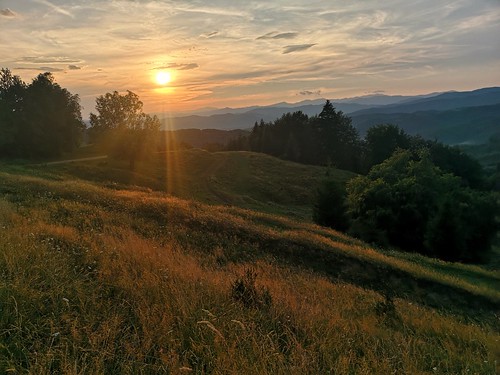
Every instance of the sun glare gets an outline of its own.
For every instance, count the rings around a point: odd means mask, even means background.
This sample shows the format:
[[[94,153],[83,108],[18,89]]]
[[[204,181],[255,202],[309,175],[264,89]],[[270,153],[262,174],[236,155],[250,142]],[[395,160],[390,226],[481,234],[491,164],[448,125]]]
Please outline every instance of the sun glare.
[[[165,85],[169,83],[171,81],[172,77],[171,78],[171,73],[167,71],[161,71],[156,74],[156,82],[160,85]]]

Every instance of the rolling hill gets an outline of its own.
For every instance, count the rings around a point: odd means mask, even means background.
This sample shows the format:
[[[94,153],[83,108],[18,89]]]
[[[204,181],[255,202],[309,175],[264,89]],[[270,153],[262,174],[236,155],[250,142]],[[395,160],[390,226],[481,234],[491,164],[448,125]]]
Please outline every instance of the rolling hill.
[[[402,102],[364,110],[357,112],[357,114],[380,113],[411,113],[423,111],[443,111],[462,108],[491,105],[500,103],[500,87],[492,87],[490,88],[484,88],[471,91],[459,92],[448,92],[427,98],[408,99]]]
[[[44,165],[0,164],[0,371],[6,373],[66,374],[89,373],[236,373],[240,374],[403,373],[493,374],[498,371],[499,339],[497,312],[500,306],[500,274],[478,266],[447,263],[416,255],[373,248],[347,235],[311,224],[306,214],[316,181],[326,173],[321,167],[302,166],[253,153],[206,153],[198,149],[159,155],[159,159],[139,163],[133,172],[117,161]],[[329,171],[341,182],[353,175],[339,171]]]
[[[327,172],[325,167],[305,165],[282,160],[263,154],[247,152],[220,152],[212,153],[198,149],[162,153],[156,160],[140,162],[134,170],[130,172],[127,162],[114,160],[72,164],[64,164],[37,168],[39,172],[50,171],[66,178],[78,178],[103,183],[108,187],[119,188],[134,186],[165,192],[184,199],[194,199],[204,203],[234,205],[240,207],[293,216],[307,221],[311,220],[312,204],[316,190]],[[353,177],[354,173],[346,171],[336,170],[333,178],[342,183]]]
[[[437,140],[446,144],[478,144],[487,143],[491,137],[500,134],[500,102],[494,105],[465,107],[441,111],[435,110],[418,111],[410,113],[398,112],[356,112],[350,115],[354,125],[363,137],[369,127],[379,124],[396,124],[411,135],[419,135],[427,139]]]

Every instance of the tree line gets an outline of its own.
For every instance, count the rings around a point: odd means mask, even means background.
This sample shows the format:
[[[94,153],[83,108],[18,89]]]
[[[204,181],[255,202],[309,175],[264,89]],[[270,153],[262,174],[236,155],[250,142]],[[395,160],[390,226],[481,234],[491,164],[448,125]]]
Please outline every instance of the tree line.
[[[299,111],[292,113],[287,113],[273,122],[264,122],[256,123],[248,136],[239,137],[228,144],[228,150],[245,150],[264,153],[296,162],[311,164],[332,164],[338,168],[357,171],[361,171],[361,149],[362,145],[357,131],[352,125],[351,119],[340,111],[336,111],[332,104],[328,100],[319,115],[310,117]]]
[[[346,232],[369,243],[384,247],[391,247],[401,250],[415,252],[449,261],[479,262],[488,260],[497,233],[500,228],[498,221],[499,208],[497,195],[465,186],[461,178],[440,168],[433,162],[428,148],[416,151],[397,149],[390,157],[379,164],[373,166],[366,175],[359,175],[348,182],[346,186],[342,186],[330,178],[326,178],[318,191],[313,210],[313,218],[316,223]]]
[[[327,100],[320,114],[316,116],[309,117],[300,111],[286,114],[272,122],[263,122],[255,123],[249,135],[240,137],[230,142],[227,147],[228,150],[244,150],[264,153],[284,159],[307,164],[323,165],[365,174],[375,165],[380,163],[392,155],[396,149],[403,149],[415,151],[421,149],[427,149],[433,162],[442,169],[450,172],[462,178],[464,184],[476,188],[486,185],[481,164],[457,148],[448,146],[436,141],[426,140],[418,136],[412,136],[407,134],[396,125],[388,124],[382,124],[371,127],[368,131],[364,139],[361,138],[350,117],[335,109],[332,103]]]
[[[365,138],[361,139],[350,118],[333,107],[327,100],[321,112],[318,116],[309,117],[301,112],[288,113],[274,121],[256,123],[248,136],[240,137],[229,144],[228,149],[261,152],[297,162],[322,165],[349,170],[360,174],[343,186],[327,176],[318,190],[313,209],[313,218],[315,222],[350,234],[376,245],[414,252],[452,261],[482,261],[488,257],[498,229],[498,197],[487,191],[490,187],[478,162],[457,148],[416,136],[409,135],[394,124],[379,124],[368,129]]]
[[[160,121],[156,116],[151,116],[143,112],[143,104],[135,93],[128,91],[125,95],[115,91],[96,98],[96,113],[90,113],[90,126],[88,130],[82,119],[79,95],[74,95],[56,83],[51,73],[40,74],[27,84],[7,69],[0,69],[0,157],[32,159],[58,157],[65,153],[71,153],[81,142],[86,132],[91,142],[96,142],[114,158],[128,159],[132,168],[136,160],[149,153],[155,148],[150,146],[157,143]]]

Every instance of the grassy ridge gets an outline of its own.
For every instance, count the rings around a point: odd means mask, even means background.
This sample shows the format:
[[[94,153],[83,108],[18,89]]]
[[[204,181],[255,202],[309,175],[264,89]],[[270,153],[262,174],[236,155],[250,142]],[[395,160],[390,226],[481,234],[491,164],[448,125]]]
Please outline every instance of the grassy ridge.
[[[421,257],[377,251],[346,235],[291,218],[232,206],[213,206],[138,188],[111,188],[67,176],[90,174],[85,166],[42,168],[36,172],[7,167],[0,176],[0,372],[44,374],[59,373],[240,373],[285,374],[352,373],[369,374],[404,373],[495,374],[499,336],[494,315],[500,303],[499,274],[479,267],[443,263]],[[249,307],[230,297],[236,281],[250,267],[257,272],[256,294],[267,290],[273,303]],[[237,176],[226,189],[231,198],[239,188]],[[193,176],[193,182],[185,193],[197,191]],[[212,172],[220,182],[224,172]]]
[[[211,153],[197,149],[160,154],[152,160],[137,162],[134,171],[129,170],[127,161],[122,162],[113,160],[43,167],[39,166],[27,172],[40,174],[49,177],[56,174],[57,178],[78,178],[94,181],[109,187],[129,189],[130,184],[168,193],[181,198],[198,200],[205,203],[231,205],[272,213],[276,213],[310,221],[312,201],[317,188],[327,172],[326,168],[315,166],[308,166],[281,160],[262,154],[246,152],[227,152]],[[336,170],[332,174],[334,179],[343,182],[355,176],[351,172]],[[81,157],[94,154],[91,147]]]

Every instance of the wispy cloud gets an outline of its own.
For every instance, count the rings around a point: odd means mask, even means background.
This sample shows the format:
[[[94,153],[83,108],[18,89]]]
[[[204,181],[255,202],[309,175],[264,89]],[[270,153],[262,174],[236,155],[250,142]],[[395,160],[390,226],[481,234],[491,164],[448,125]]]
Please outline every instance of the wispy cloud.
[[[67,16],[71,18],[74,18],[74,15],[69,12],[62,7],[58,6],[47,0],[32,0],[32,1],[46,6],[57,13]]]
[[[145,104],[156,110],[167,102],[171,109],[189,101],[191,107],[242,104],[260,104],[320,94],[332,98],[382,89],[389,93],[419,93],[452,89],[470,89],[484,85],[500,85],[500,45],[497,38],[500,22],[500,9],[494,0],[422,0],[411,2],[402,0],[326,1],[295,0],[286,2],[256,0],[251,2],[183,0],[85,0],[35,0],[31,1],[1,0],[0,19],[2,23],[0,35],[0,67],[21,68],[20,74],[26,79],[43,68],[68,73],[55,76],[59,81],[81,95],[84,107],[91,108],[96,95],[115,90],[132,90],[140,95]],[[176,70],[168,92],[155,92],[154,74],[159,69]]]
[[[188,70],[195,69],[199,67],[197,63],[188,63],[184,64],[176,63],[169,63],[169,64],[161,66],[154,68],[154,70],[165,70],[169,69],[180,70]]]
[[[17,60],[17,62],[28,63],[40,64],[63,63],[77,63],[81,62],[81,60],[68,57],[64,56],[26,56]]]
[[[8,8],[4,8],[6,9],[0,9],[0,15],[5,17],[9,17],[11,18],[16,17],[16,13],[15,13],[11,10]]]
[[[214,37],[218,34],[220,33],[217,31],[211,31],[213,32],[204,33],[200,35],[201,37],[209,39],[209,38],[213,38]]]
[[[285,54],[306,50],[312,47],[317,44],[302,44],[298,45],[289,45],[284,47],[282,53]]]
[[[316,96],[320,96],[321,94],[321,90],[309,91],[311,90],[304,90],[299,92],[299,95],[304,96],[311,96],[315,95]]]
[[[299,33],[295,32],[287,32],[281,33],[275,32],[271,32],[264,35],[258,37],[257,40],[268,39],[293,39],[297,37]]]
[[[17,67],[14,69],[19,70],[39,71],[44,72],[64,72],[65,70],[66,69],[55,67],[46,66],[42,66],[40,67]]]

